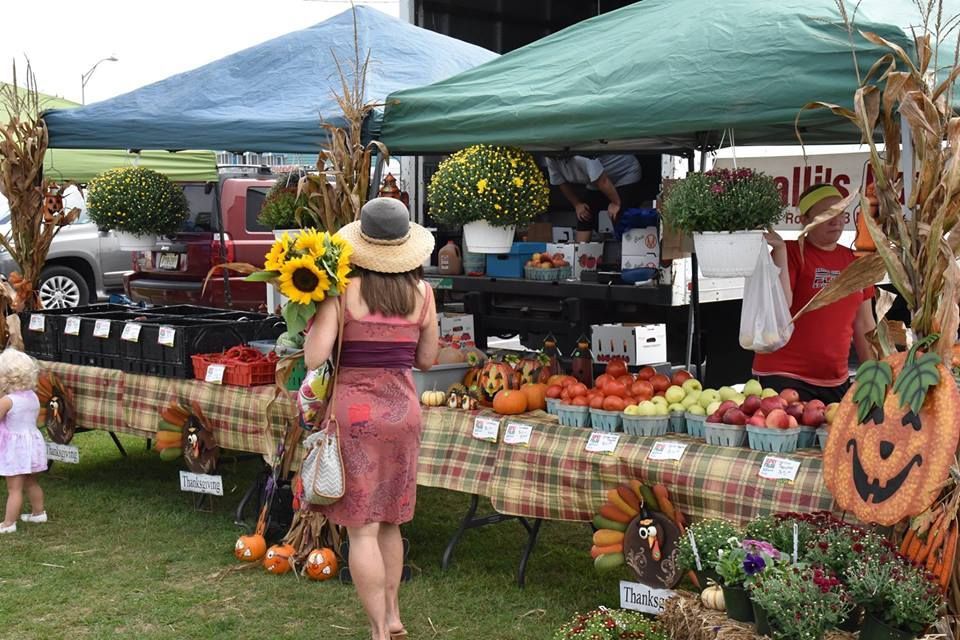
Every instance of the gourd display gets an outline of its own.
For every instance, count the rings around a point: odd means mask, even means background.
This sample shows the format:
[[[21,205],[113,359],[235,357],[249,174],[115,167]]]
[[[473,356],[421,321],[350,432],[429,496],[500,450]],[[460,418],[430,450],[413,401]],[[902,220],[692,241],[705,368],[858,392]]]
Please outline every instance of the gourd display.
[[[431,390],[422,392],[420,400],[424,406],[436,407],[444,406],[448,396],[443,391]]]

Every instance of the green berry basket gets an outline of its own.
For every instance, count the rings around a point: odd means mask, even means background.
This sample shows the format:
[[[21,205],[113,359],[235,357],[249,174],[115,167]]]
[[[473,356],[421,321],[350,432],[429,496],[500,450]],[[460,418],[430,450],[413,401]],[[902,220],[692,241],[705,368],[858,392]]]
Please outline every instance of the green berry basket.
[[[585,406],[579,406],[564,404],[560,404],[557,408],[557,414],[560,424],[566,426],[584,428],[590,424],[590,419],[589,408]]]
[[[706,417],[705,415],[694,414],[689,412],[685,412],[686,429],[687,433],[693,437],[702,439],[705,437],[704,428]]]
[[[747,432],[744,426],[738,425],[729,425],[720,423],[704,422],[704,436],[707,443],[714,446],[737,447],[742,447],[746,442],[747,436]]]
[[[672,412],[669,416],[669,431],[672,433],[687,433],[687,427],[685,413],[683,412]]]
[[[558,409],[562,401],[558,398],[546,398],[546,410],[548,414],[554,415],[558,415]]]
[[[622,417],[624,432],[632,435],[652,437],[666,435],[669,425],[669,418],[666,416],[640,416],[623,414]]]
[[[817,447],[817,427],[811,427],[802,425],[798,428],[800,429],[797,448],[813,448]]]
[[[801,428],[782,429],[748,425],[746,429],[751,450],[776,453],[793,453],[798,447],[798,442]]]
[[[828,435],[829,434],[827,426],[822,426],[816,430],[817,436],[821,450],[825,450],[827,445]]]
[[[613,432],[621,430],[622,420],[622,414],[618,411],[609,411],[590,408],[589,411],[590,419],[593,430],[598,431]]]
[[[540,281],[558,281],[568,279],[572,276],[572,270],[570,266],[545,269],[524,266],[524,271],[525,279]]]

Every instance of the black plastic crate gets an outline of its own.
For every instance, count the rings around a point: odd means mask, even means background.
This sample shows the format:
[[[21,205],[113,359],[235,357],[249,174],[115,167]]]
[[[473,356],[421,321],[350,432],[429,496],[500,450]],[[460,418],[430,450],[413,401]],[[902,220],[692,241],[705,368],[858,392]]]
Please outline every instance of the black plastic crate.
[[[243,343],[244,339],[234,326],[235,322],[227,320],[210,320],[199,318],[168,317],[170,318],[153,318],[142,325],[139,343],[139,357],[134,357],[127,351],[126,359],[141,363],[128,365],[132,369],[140,369],[139,373],[149,373],[153,370],[158,371],[153,375],[164,375],[170,377],[193,378],[193,370],[191,356],[195,354],[221,352],[229,348]],[[168,327],[174,331],[172,347],[160,343],[159,338],[163,327]],[[164,365],[155,367],[150,365]]]
[[[123,361],[123,370],[129,373],[171,378],[193,378],[193,367],[191,362],[190,366],[179,366],[177,365],[125,358]]]
[[[25,352],[37,358],[48,360],[59,360],[61,351],[61,337],[64,326],[64,319],[69,316],[81,316],[86,314],[129,310],[130,306],[110,303],[104,303],[72,308],[44,309],[33,311],[24,311],[19,313]],[[36,315],[43,317],[43,330],[30,330],[31,317]]]
[[[165,316],[200,317],[216,314],[228,313],[232,310],[222,308],[199,306],[200,305],[180,304],[178,305],[170,305],[158,306],[149,308],[150,313]],[[255,314],[259,316],[265,314]]]
[[[230,321],[234,327],[246,342],[261,340],[275,339],[286,330],[285,321],[279,316],[253,312],[237,311],[226,311],[203,316],[205,319]]]
[[[70,314],[64,317],[64,328],[60,336],[61,350],[70,363],[118,369],[123,369],[123,357],[121,336],[127,322],[143,322],[154,317],[139,311],[127,310],[102,313],[92,313],[85,315]],[[77,336],[66,333],[66,317],[75,316],[79,318],[79,330]],[[107,322],[107,334],[102,337],[94,335],[98,322]]]

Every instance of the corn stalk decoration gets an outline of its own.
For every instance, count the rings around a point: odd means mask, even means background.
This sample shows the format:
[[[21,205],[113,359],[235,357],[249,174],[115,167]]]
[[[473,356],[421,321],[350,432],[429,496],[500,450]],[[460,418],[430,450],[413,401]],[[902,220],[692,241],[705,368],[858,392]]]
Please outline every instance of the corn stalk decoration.
[[[58,193],[61,186],[45,180],[42,173],[44,155],[48,145],[48,133],[41,115],[41,106],[35,78],[28,61],[25,88],[18,87],[15,62],[13,68],[13,82],[0,87],[0,103],[6,110],[7,122],[0,122],[0,191],[8,201],[11,214],[11,231],[5,236],[0,236],[0,245],[8,252],[19,267],[19,272],[12,273],[9,280],[17,294],[17,308],[35,309],[40,307],[36,290],[51,242],[62,226],[74,221],[79,216],[79,209],[63,212],[62,198],[46,196]],[[6,325],[0,331],[0,341],[6,345]],[[7,316],[0,308],[0,316]]]
[[[306,205],[297,212],[296,219],[300,226],[311,226],[333,233],[345,225],[358,219],[360,210],[367,199],[370,185],[372,152],[375,147],[384,159],[390,158],[386,146],[375,140],[364,146],[362,139],[364,124],[369,115],[382,104],[365,101],[366,79],[370,61],[370,51],[362,58],[357,33],[356,15],[354,10],[354,52],[350,67],[346,70],[335,52],[331,51],[340,81],[340,90],[333,92],[347,126],[341,127],[325,122],[321,125],[328,135],[328,147],[319,151],[316,173],[301,177],[298,187],[298,196],[306,194]]]

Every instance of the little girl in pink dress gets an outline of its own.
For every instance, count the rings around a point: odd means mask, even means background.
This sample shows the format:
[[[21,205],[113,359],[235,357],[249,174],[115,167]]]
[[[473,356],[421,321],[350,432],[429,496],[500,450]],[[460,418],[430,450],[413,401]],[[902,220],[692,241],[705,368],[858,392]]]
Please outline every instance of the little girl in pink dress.
[[[38,429],[39,401],[34,391],[37,381],[38,367],[33,358],[15,349],[7,348],[0,355],[0,425],[0,475],[5,477],[8,493],[4,520],[0,525],[0,533],[15,533],[17,518],[27,522],[47,522],[47,516],[44,507],[44,494],[34,475],[47,469],[46,449],[43,436]],[[27,491],[32,511],[21,515],[24,486]]]

